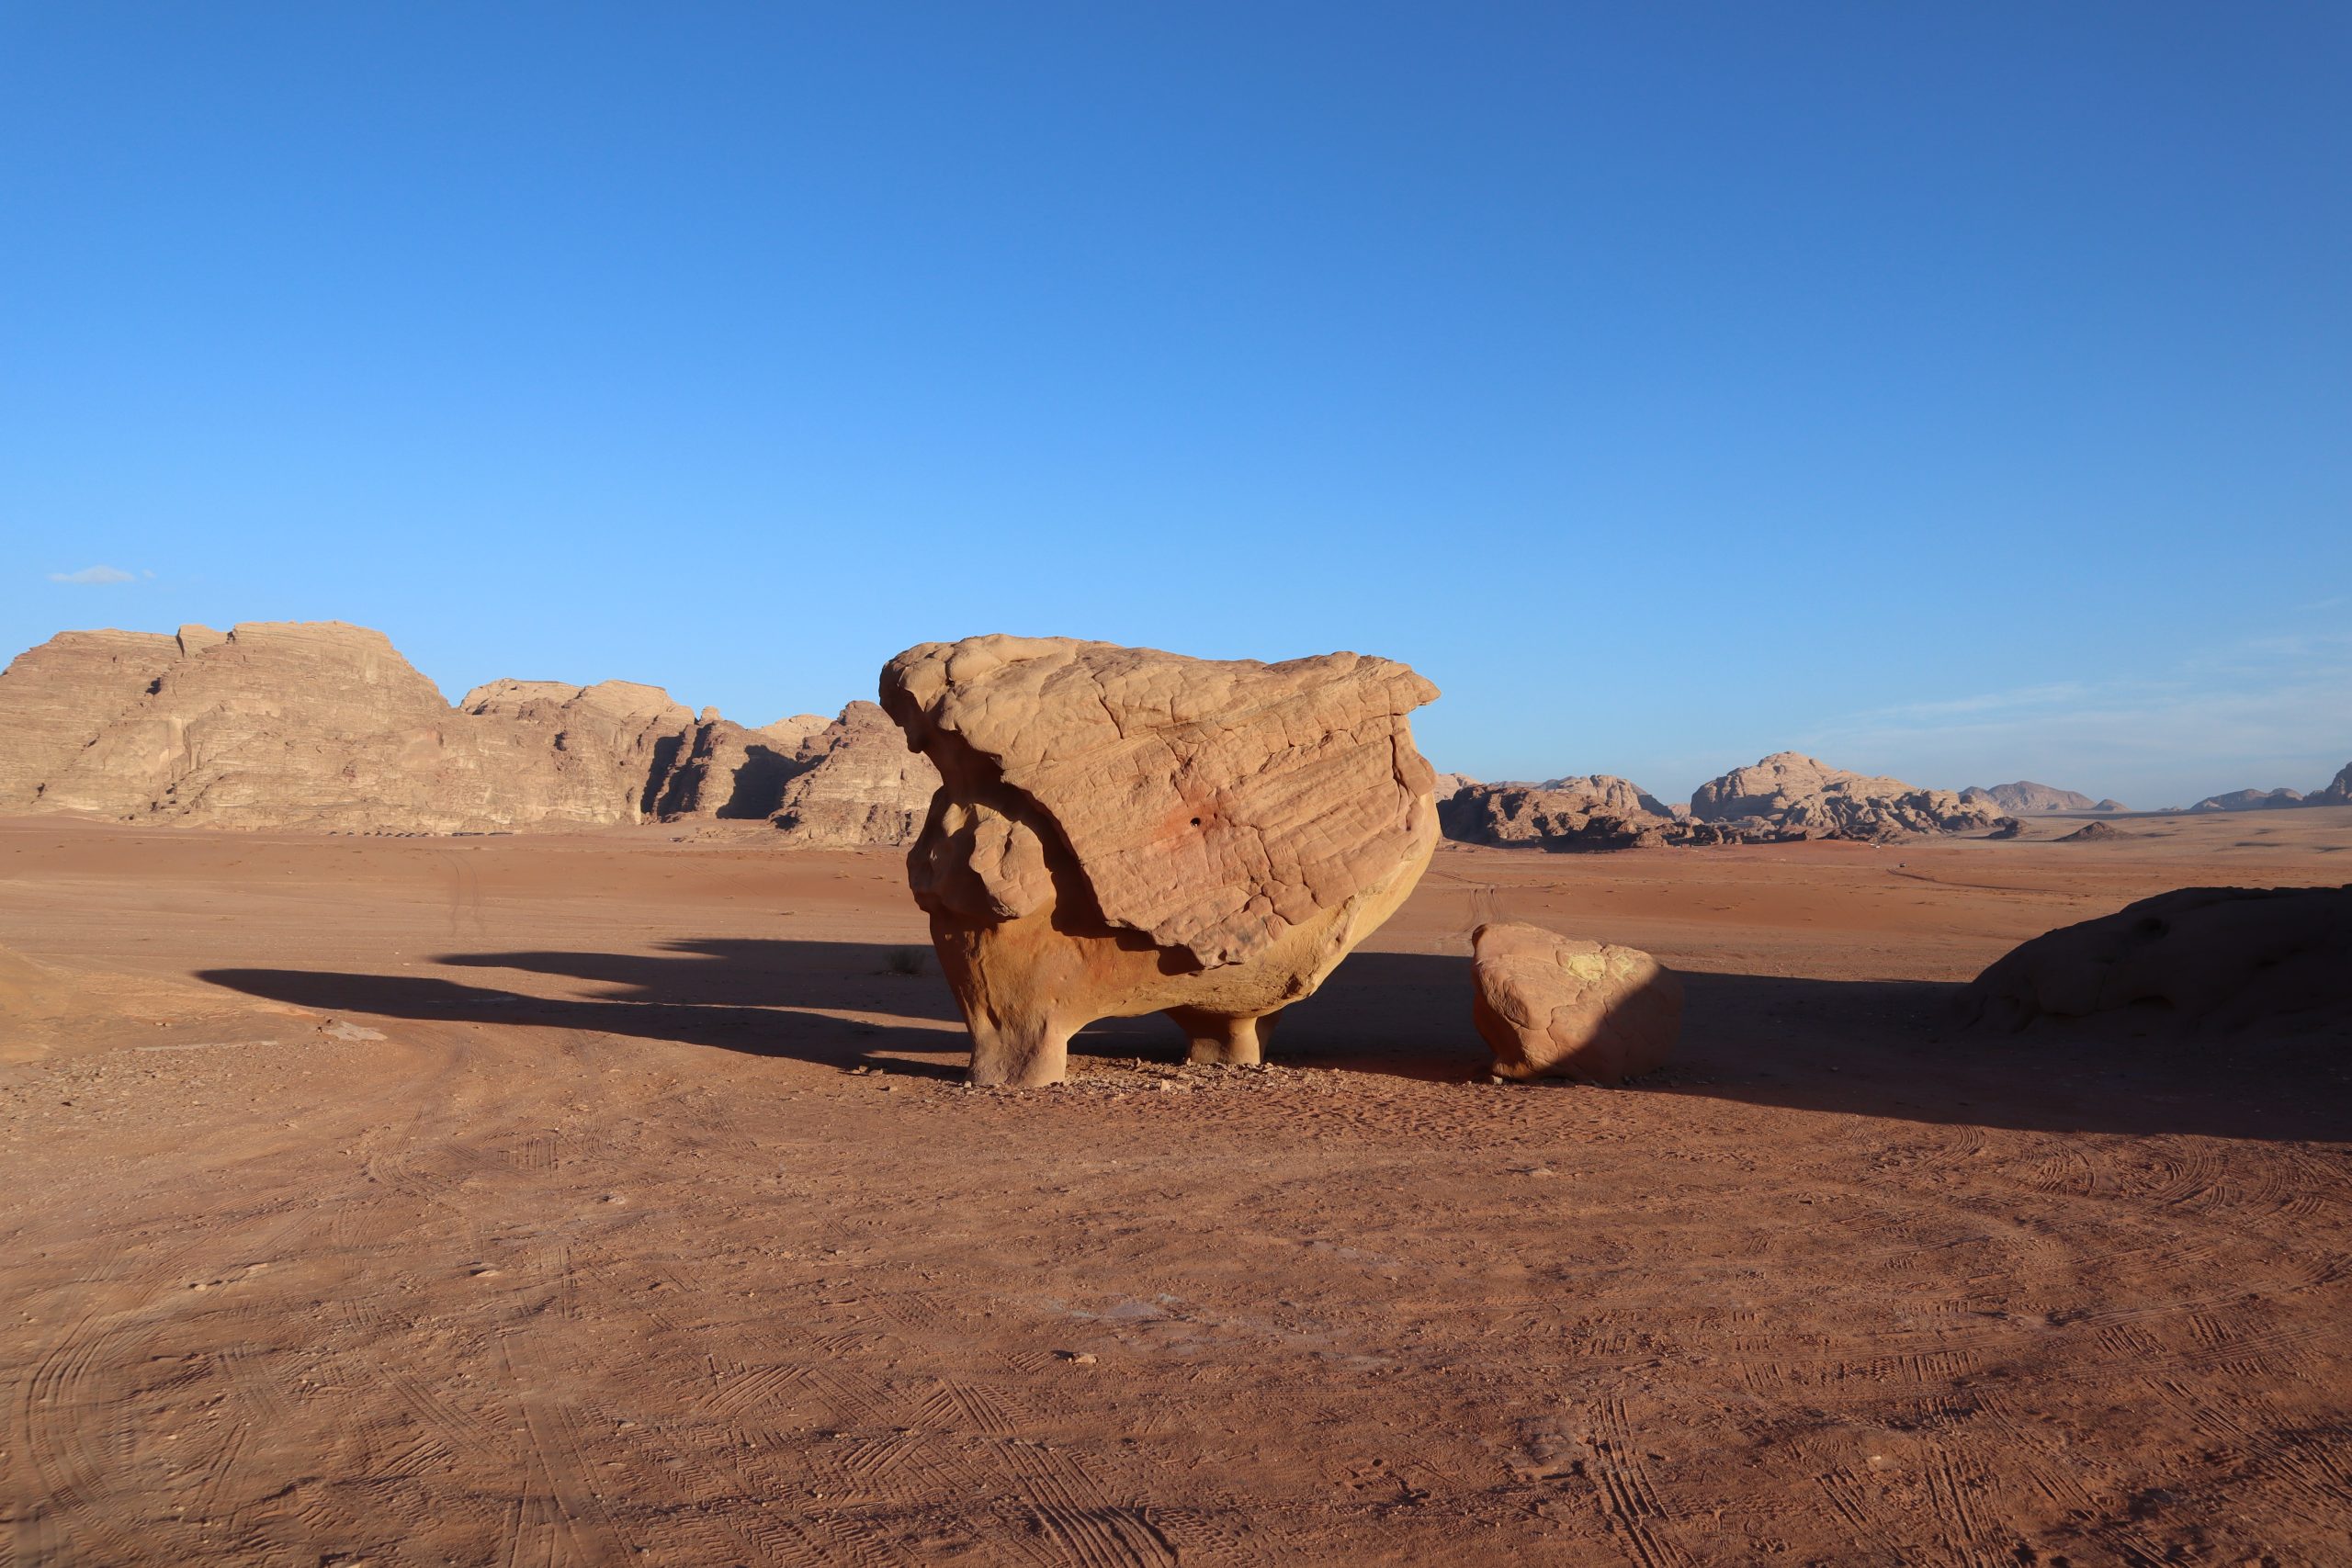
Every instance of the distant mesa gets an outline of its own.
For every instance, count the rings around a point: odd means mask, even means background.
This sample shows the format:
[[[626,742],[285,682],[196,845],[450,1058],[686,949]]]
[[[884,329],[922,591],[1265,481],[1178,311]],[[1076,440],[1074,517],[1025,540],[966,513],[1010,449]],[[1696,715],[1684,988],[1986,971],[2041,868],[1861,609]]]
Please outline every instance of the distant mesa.
[[[2186,888],[2137,902],[2112,914],[2048,932],[2018,947],[1987,968],[1961,995],[1962,1020],[1991,1028],[2022,1030],[2046,1021],[2117,1021],[2140,1033],[2202,1036],[2218,1040],[2243,1033],[2267,1037],[2300,1027],[2339,1031],[2352,1023],[2352,990],[2343,980],[2352,970],[2352,887]]]
[[[2248,788],[2208,797],[2188,807],[2193,812],[2229,812],[2289,808],[2303,806],[2306,800],[2299,792],[2285,788],[2264,791]]]
[[[1589,775],[1556,778],[1545,781],[1536,787],[1547,790],[1589,793],[1603,788],[1621,788],[1632,791],[1639,810],[1647,814],[1664,818],[1688,815],[1687,809],[1671,807],[1626,781],[1609,775]]]
[[[1965,800],[1954,792],[1924,788],[1890,778],[1860,774],[1792,751],[1768,756],[1751,767],[1737,769],[1698,787],[1690,805],[1693,818],[1705,823],[1745,824],[1813,837],[1881,840],[1922,834],[1980,832],[2001,827],[2007,813],[1988,802]]]
[[[1547,784],[1470,784],[1438,800],[1439,818],[1445,837],[1455,841],[1486,845],[1538,847],[1557,852],[1729,843],[1779,836],[1694,822],[1668,809],[1630,782],[1609,774],[1552,780]]]
[[[1991,802],[1841,770],[1796,752],[1781,752],[1701,785],[1688,807],[1669,807],[1626,779],[1607,775],[1557,778],[1540,784],[1468,784],[1439,800],[1441,821],[1447,838],[1463,842],[1570,851],[1783,842],[1817,839],[1885,840],[1923,834],[2009,831],[2015,820]]]
[[[70,811],[119,820],[316,831],[450,833],[591,827],[662,820],[770,820],[794,843],[907,842],[935,783],[871,705],[830,723],[804,715],[756,731],[684,706],[657,687],[614,680],[592,685],[503,679],[476,688],[454,707],[375,630],[330,623],[243,623],[227,633],[191,625],[174,636],[108,631],[64,633],[17,658],[0,676],[0,812]],[[871,786],[862,812],[833,809],[837,795]]]
[[[1962,802],[1989,805],[2008,815],[2024,816],[2100,811],[2119,811],[2127,809],[2112,799],[2096,803],[2085,794],[2026,781],[1991,786],[1970,786],[1959,792]]]
[[[2289,787],[2266,790],[2248,788],[2209,796],[2187,809],[2199,813],[2249,811],[2352,805],[2352,763],[2347,763],[2329,783],[2306,796]]]

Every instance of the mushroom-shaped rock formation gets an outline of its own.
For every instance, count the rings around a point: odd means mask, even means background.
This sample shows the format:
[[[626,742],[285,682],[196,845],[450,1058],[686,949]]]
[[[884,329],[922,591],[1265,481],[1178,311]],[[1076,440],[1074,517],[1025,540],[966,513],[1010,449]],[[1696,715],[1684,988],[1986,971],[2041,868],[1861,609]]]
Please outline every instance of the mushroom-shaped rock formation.
[[[1271,1019],[1314,989],[1411,892],[1438,841],[1432,771],[1413,746],[1408,716],[1438,694],[1404,664],[1348,652],[1276,663],[1216,661],[1096,642],[997,635],[910,649],[883,668],[880,704],[943,776],[909,860],[910,883],[973,1036],[972,1082],[1042,1086],[1064,1077],[1068,1036],[1096,1019],[1165,1010],[1192,1038],[1193,1062],[1256,1063]]]
[[[1663,1066],[1678,1037],[1682,1004],[1680,982],[1646,952],[1567,937],[1527,923],[1481,924],[1473,934],[1475,979],[1474,1022],[1494,1054],[1496,1077],[1518,1079],[1551,1077],[1612,1085]]]

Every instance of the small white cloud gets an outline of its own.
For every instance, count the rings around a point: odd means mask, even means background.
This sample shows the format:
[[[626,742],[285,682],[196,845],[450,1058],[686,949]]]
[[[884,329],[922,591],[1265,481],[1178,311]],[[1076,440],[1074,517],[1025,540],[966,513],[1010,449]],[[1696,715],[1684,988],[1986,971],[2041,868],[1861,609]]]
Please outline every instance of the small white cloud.
[[[62,583],[85,584],[113,584],[134,581],[133,574],[107,565],[98,564],[73,572],[49,574],[51,581]]]

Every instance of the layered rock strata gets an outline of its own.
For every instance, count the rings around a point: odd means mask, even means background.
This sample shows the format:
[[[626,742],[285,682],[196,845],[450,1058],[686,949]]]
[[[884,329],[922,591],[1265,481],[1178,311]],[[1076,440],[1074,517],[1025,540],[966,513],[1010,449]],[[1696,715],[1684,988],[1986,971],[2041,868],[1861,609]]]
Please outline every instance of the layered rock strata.
[[[940,782],[940,772],[923,755],[910,753],[899,728],[874,703],[852,701],[839,718],[805,739],[797,754],[798,765],[783,786],[772,818],[795,842],[814,846],[903,845],[912,841],[923,822]]]
[[[1413,746],[1408,716],[1437,692],[1404,664],[1347,653],[1270,664],[1212,660],[1073,639],[990,636],[910,649],[884,667],[880,705],[943,777],[908,861],[910,885],[972,1034],[974,1083],[1038,1085],[1062,1079],[1069,1033],[1094,1019],[1164,1011],[1189,1034],[1194,1061],[1254,1063],[1272,1019],[1315,988],[1410,893],[1439,838],[1430,769]]]

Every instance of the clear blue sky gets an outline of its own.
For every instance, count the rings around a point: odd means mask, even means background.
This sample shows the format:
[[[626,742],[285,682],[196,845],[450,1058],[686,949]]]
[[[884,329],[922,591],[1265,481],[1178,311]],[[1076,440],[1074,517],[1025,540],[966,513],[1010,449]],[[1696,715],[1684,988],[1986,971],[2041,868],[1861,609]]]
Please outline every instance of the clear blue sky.
[[[1417,727],[1436,762],[1491,778],[1613,771],[1666,795],[1783,746],[1947,787],[2023,776],[2154,805],[2241,785],[2314,787],[2352,755],[2352,15],[2344,5],[0,5],[0,637],[10,653],[65,627],[333,617],[380,627],[452,696],[485,678],[642,679],[754,723],[870,694],[878,663],[907,644],[1004,628],[1272,660],[1346,647],[1409,660],[1447,693]]]

